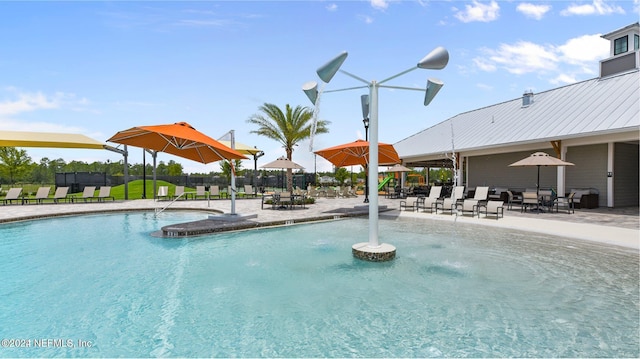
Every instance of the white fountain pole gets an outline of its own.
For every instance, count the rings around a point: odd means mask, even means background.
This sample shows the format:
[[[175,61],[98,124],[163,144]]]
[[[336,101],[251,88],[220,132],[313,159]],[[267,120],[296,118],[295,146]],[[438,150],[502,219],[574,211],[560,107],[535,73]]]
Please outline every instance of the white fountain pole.
[[[378,199],[378,171],[379,155],[378,150],[379,146],[378,141],[378,88],[375,80],[370,83],[370,109],[369,146],[368,176],[369,198],[369,247],[376,248],[380,246],[378,235],[378,218],[379,214]]]
[[[340,69],[340,67],[348,55],[346,51],[340,54],[321,67],[316,71],[321,80],[328,84],[338,71],[368,85],[328,91],[323,92],[332,92],[352,90],[368,87],[370,91],[370,102],[369,107],[370,117],[368,173],[369,201],[369,242],[357,243],[352,246],[352,254],[357,258],[370,261],[386,261],[395,258],[396,250],[394,246],[379,242],[378,233],[379,212],[378,199],[378,174],[379,156],[378,151],[379,147],[378,138],[378,87],[384,87],[407,90],[416,90],[425,92],[424,104],[426,107],[444,84],[438,79],[428,79],[426,89],[381,85],[384,83],[419,68],[426,69],[443,69],[449,61],[448,51],[441,46],[432,51],[413,67],[390,77],[379,82],[374,80],[370,82],[356,75]],[[318,94],[318,84],[314,81],[310,81],[302,85],[303,91],[312,103],[317,106]]]

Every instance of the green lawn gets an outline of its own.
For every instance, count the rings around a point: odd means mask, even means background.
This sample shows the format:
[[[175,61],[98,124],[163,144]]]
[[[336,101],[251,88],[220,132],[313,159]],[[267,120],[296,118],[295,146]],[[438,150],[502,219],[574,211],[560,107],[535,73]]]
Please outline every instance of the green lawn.
[[[135,180],[128,183],[128,197],[130,200],[135,199],[141,199],[143,192],[143,180]],[[111,195],[117,200],[125,200],[124,189],[124,185],[120,185],[112,187],[111,191]],[[161,186],[169,186],[169,195],[173,196],[175,192],[175,185],[165,181],[159,180],[156,183],[156,191]],[[150,199],[154,198],[153,180],[146,180],[146,198]],[[195,188],[184,187],[186,192],[195,191]]]

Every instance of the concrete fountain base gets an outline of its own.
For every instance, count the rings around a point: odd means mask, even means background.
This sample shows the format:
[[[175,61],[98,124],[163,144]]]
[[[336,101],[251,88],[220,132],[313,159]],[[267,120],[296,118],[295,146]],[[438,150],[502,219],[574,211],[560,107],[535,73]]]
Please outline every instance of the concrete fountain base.
[[[374,262],[379,262],[393,260],[396,254],[396,247],[389,244],[383,243],[376,247],[371,247],[368,242],[364,242],[360,243],[357,243],[352,246],[352,252],[353,256],[359,259]]]

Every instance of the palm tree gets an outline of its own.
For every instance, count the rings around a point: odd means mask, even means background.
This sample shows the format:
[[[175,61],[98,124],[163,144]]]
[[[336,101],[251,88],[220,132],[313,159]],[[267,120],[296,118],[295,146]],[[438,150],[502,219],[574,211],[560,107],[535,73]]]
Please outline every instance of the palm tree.
[[[284,112],[274,104],[265,103],[258,108],[262,113],[255,114],[250,117],[247,122],[257,125],[258,129],[250,132],[278,141],[285,149],[287,159],[292,160],[292,154],[295,146],[300,142],[311,137],[313,111],[306,107],[297,106],[294,108],[287,104]],[[316,134],[328,133],[328,127],[329,121],[318,120],[316,126]],[[287,169],[287,190],[292,192],[292,169]]]

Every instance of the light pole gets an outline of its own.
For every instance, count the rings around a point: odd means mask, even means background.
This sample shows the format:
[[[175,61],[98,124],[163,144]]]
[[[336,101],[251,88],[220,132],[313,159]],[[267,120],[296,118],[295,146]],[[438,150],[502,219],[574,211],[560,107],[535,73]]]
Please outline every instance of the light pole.
[[[367,85],[334,90],[324,92],[334,92],[365,88],[369,88],[369,114],[370,130],[368,172],[369,212],[369,243],[357,243],[352,246],[352,254],[358,258],[371,261],[384,261],[393,259],[395,255],[395,247],[388,244],[380,244],[378,236],[378,197],[377,193],[378,163],[378,90],[381,87],[399,89],[425,91],[424,106],[428,105],[443,85],[442,81],[435,79],[428,79],[426,89],[392,86],[382,84],[418,68],[427,69],[443,69],[447,65],[449,58],[448,51],[442,47],[437,47],[411,68],[378,82],[374,80],[370,81],[365,80],[340,68],[348,55],[346,51],[340,54],[315,71],[323,82],[328,83],[338,71]],[[315,106],[318,97],[317,82],[313,81],[303,84],[302,89]]]
[[[368,167],[365,163],[364,169],[365,167],[365,194],[364,203],[369,203],[369,199],[368,197],[369,193],[368,180]],[[363,122],[365,130],[365,141],[368,141],[369,118],[365,116],[363,120]],[[368,95],[364,95],[362,96],[363,102],[363,112],[364,110],[364,103],[365,105],[364,99],[366,96],[366,101],[367,113],[368,115]]]

